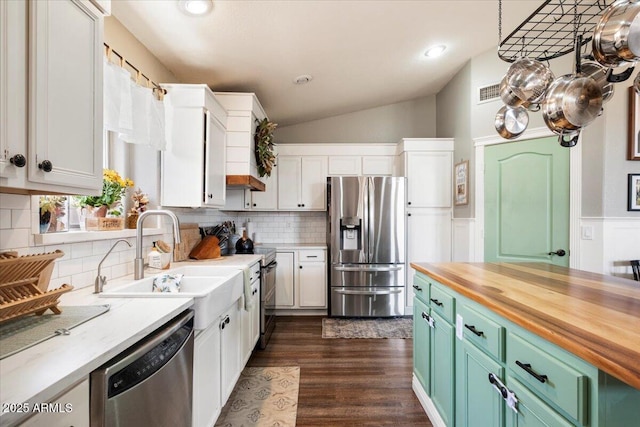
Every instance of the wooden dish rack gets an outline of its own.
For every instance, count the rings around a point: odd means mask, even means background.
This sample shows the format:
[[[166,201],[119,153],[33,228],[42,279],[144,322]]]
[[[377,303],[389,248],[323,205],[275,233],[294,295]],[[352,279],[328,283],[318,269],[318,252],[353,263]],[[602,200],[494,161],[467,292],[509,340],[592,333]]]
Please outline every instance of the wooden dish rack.
[[[12,319],[34,313],[39,316],[49,309],[56,314],[60,314],[61,310],[57,306],[59,302],[59,295],[72,290],[72,286],[65,284],[59,288],[47,291],[55,259],[62,257],[64,253],[59,250],[49,253],[21,256],[11,252],[0,254],[0,323]]]

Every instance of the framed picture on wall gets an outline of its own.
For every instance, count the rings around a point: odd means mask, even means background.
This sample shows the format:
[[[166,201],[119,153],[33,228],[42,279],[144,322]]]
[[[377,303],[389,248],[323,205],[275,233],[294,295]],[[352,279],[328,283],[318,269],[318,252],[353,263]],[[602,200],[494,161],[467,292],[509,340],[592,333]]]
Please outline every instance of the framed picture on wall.
[[[627,160],[640,160],[640,95],[635,91],[633,87],[629,87],[629,123],[628,152]]]
[[[454,171],[455,189],[455,193],[454,198],[456,206],[461,205],[466,205],[468,204],[469,170],[469,160],[463,161],[455,165]]]
[[[640,174],[628,174],[628,211],[640,211]]]

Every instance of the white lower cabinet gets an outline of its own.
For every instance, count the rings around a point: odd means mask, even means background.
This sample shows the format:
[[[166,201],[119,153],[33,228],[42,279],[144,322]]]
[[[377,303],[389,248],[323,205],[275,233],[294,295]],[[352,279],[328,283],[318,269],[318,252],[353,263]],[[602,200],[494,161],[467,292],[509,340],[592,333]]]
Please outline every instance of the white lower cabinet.
[[[66,427],[73,426],[80,427],[89,425],[89,379],[87,378],[56,399],[52,402],[47,402],[46,407],[40,408],[41,412],[26,420],[21,426],[32,427]],[[34,406],[30,406],[33,413],[37,410]]]
[[[276,308],[292,308],[294,305],[294,271],[295,255],[294,251],[278,251],[276,255],[277,266],[276,271]]]
[[[241,318],[241,299],[227,309],[227,310],[220,318],[219,324],[220,332],[220,380],[221,402],[222,407],[226,403],[238,379],[243,368],[241,354],[241,329],[242,325]]]
[[[326,249],[290,249],[277,252],[277,256],[276,303],[276,309],[322,309],[327,307],[327,282]]]
[[[193,388],[193,412],[192,427],[212,427],[215,423],[234,388],[248,359],[243,342],[249,331],[253,345],[248,344],[252,350],[259,337],[259,279],[255,283],[256,292],[252,294],[253,302],[252,309],[248,312],[244,311],[243,296],[237,300],[221,314],[217,321],[212,322],[206,330],[196,331],[194,346]],[[249,323],[246,319],[252,319]]]
[[[221,411],[220,362],[221,351],[220,342],[220,328],[218,322],[213,322],[207,330],[199,331],[196,335],[194,345],[194,365],[193,370],[194,374],[193,383],[193,417],[192,426],[196,427],[213,426]]]

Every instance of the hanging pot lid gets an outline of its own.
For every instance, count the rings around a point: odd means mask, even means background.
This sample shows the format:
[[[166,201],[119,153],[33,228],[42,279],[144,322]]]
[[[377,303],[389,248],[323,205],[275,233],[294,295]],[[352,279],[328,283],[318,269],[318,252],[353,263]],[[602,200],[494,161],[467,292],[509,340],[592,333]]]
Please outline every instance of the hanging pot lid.
[[[569,122],[577,126],[583,127],[588,125],[597,117],[601,114],[603,100],[602,95],[602,91],[593,78],[581,76],[583,77],[576,77],[567,84],[563,94],[562,107]]]

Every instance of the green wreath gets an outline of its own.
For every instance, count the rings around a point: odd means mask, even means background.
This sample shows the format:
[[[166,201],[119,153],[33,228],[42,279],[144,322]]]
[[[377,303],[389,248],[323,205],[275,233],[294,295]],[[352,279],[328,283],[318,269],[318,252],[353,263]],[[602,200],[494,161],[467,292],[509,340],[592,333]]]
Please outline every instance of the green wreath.
[[[273,133],[278,124],[270,122],[266,117],[262,120],[255,120],[258,124],[256,130],[254,138],[255,144],[255,154],[258,172],[260,177],[266,176],[270,177],[272,169],[275,165],[275,161],[276,157],[274,153]]]

